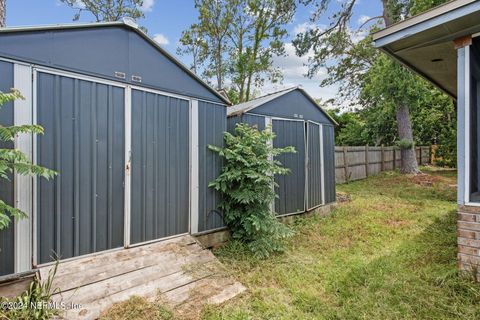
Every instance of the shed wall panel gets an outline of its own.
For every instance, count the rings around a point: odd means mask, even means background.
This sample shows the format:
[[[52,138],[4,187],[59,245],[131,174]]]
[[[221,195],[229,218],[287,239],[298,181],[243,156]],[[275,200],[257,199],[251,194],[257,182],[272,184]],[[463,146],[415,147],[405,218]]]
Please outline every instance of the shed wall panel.
[[[333,124],[323,111],[318,108],[318,106],[311,101],[299,90],[294,90],[273,100],[269,101],[264,104],[249,111],[249,113],[292,119],[294,118],[314,121],[319,123],[333,125]]]
[[[208,149],[208,145],[224,146],[223,134],[227,129],[226,107],[220,105],[199,101],[199,182],[199,212],[198,231],[201,232],[219,228],[224,226],[223,219],[218,208],[221,200],[220,194],[213,189],[208,187],[208,184],[216,178],[221,173],[222,167],[222,159],[216,154]]]
[[[9,33],[1,34],[0,56],[65,70],[87,74],[98,77],[138,84],[132,81],[132,75],[141,76],[141,85],[161,90],[223,103],[221,99],[205,86],[163,54],[137,33],[122,26],[103,27]],[[126,74],[126,80],[115,78],[115,72],[122,72]],[[99,56],[98,52],[103,52]]]
[[[14,226],[11,222],[8,228],[0,231],[0,276],[13,273],[14,271]],[[13,64],[11,63],[0,61],[0,92],[8,92],[13,86],[14,81]],[[9,180],[3,179],[0,180],[0,198],[9,205],[14,206],[14,188],[12,176],[10,176]],[[14,124],[14,114],[13,103],[11,102],[4,105],[0,108],[0,126],[9,126]],[[13,143],[0,142],[0,148],[13,148]]]
[[[234,133],[236,124],[239,123],[244,123],[256,128],[261,131],[265,129],[265,117],[261,115],[247,114],[243,114],[241,115],[233,116],[228,118],[227,121],[227,126],[228,132],[233,133]]]
[[[39,72],[37,83],[37,123],[45,128],[45,134],[37,136],[37,163],[57,171],[59,176],[49,181],[38,178],[37,207],[37,259],[39,263],[49,262],[56,255],[63,259],[122,246],[123,242],[124,204],[123,190],[124,176],[124,89],[103,84]]]
[[[335,152],[334,131],[334,127],[325,125],[323,127],[323,138],[324,146],[323,144],[324,152],[324,164],[325,186],[324,190],[325,194],[325,204],[331,203],[336,201],[335,170]]]
[[[291,146],[295,147],[296,153],[286,153],[276,157],[286,168],[290,169],[290,173],[286,175],[279,175],[274,178],[278,186],[275,190],[278,197],[275,202],[275,212],[280,215],[305,211],[305,154],[306,150],[305,141],[305,125],[303,121],[273,120],[272,125],[276,137],[273,142],[274,148],[281,148]]]
[[[309,122],[308,124],[308,147],[307,170],[307,209],[313,208],[322,204],[322,163],[321,154],[320,133],[320,125]]]
[[[132,90],[132,132],[131,219],[131,243],[138,243],[180,234],[187,233],[189,228],[189,101],[137,90]]]

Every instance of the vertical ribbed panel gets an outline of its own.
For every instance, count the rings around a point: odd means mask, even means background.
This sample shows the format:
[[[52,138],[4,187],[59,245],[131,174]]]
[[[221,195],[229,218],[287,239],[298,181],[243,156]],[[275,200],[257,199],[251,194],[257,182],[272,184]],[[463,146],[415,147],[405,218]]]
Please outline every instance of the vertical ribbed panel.
[[[157,239],[188,232],[189,226],[189,101],[137,90],[132,90],[132,172],[131,203],[131,244]]]
[[[38,263],[50,262],[52,255],[57,254],[63,259],[122,246],[123,242],[124,204],[123,190],[124,174],[124,89],[103,84],[39,72],[37,86],[37,123],[45,128],[45,134],[37,137],[37,164],[56,170],[59,174],[53,181],[38,178],[37,211]]]
[[[274,148],[281,148],[291,146],[295,147],[296,153],[287,153],[276,157],[285,167],[290,169],[290,173],[286,175],[275,176],[275,182],[279,185],[275,190],[278,196],[275,202],[275,212],[280,215],[301,212],[305,211],[305,147],[305,123],[301,121],[278,120],[274,119],[272,125],[276,137],[273,142]]]
[[[246,123],[253,127],[255,127],[259,130],[261,131],[265,129],[265,118],[264,116],[260,116],[248,114],[243,114],[242,117],[242,123]]]
[[[233,134],[237,123],[245,123],[251,126],[255,127],[260,131],[265,129],[265,117],[261,115],[242,114],[237,116],[228,117],[227,122],[227,126],[228,132],[232,133]]]
[[[325,204],[331,203],[336,201],[335,171],[335,152],[334,131],[334,127],[329,125],[323,125],[323,132],[324,136],[323,140],[324,156],[325,191]]]
[[[0,231],[0,276],[13,273],[14,271],[14,231],[13,218],[12,222],[7,229]],[[0,91],[7,92],[13,87],[14,78],[13,77],[13,64],[11,63],[0,61]],[[14,188],[12,176],[11,175],[9,181],[0,177],[0,199],[13,207],[14,204]],[[5,126],[10,126],[14,124],[14,114],[13,103],[8,103],[0,107],[0,125]],[[14,144],[8,143],[0,142],[0,148],[12,148]]]
[[[208,149],[208,145],[224,146],[223,134],[227,129],[226,109],[225,106],[199,101],[199,176],[199,193],[200,197],[199,202],[199,212],[198,231],[203,231],[215,229],[224,226],[222,217],[218,213],[218,209],[221,199],[219,193],[213,189],[208,187],[209,182],[213,181],[221,172],[222,166],[221,158]]]
[[[321,171],[322,165],[321,153],[320,136],[320,125],[308,121],[308,149],[307,172],[307,177],[308,185],[307,189],[308,193],[307,202],[307,209],[313,208],[322,204],[322,175]]]

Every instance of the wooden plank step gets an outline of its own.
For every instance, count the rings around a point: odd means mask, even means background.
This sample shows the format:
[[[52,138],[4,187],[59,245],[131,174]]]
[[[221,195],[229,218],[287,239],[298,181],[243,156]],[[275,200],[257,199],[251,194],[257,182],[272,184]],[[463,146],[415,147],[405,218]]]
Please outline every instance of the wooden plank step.
[[[114,261],[124,261],[130,259],[132,255],[138,256],[147,255],[155,252],[159,253],[160,252],[170,251],[176,248],[182,248],[186,250],[190,247],[190,245],[196,244],[195,240],[190,236],[182,236],[141,246],[124,249],[120,248],[120,249],[108,252],[101,252],[93,254],[83,258],[81,257],[72,260],[60,262],[56,276],[59,277],[65,275],[74,275],[89,269],[103,266]],[[50,265],[48,266],[38,268],[40,270],[42,279],[46,279],[48,273],[55,265]]]
[[[151,281],[108,296],[102,299],[94,301],[94,302],[84,306],[84,308],[80,310],[71,310],[64,315],[66,319],[96,319],[100,314],[114,303],[123,301],[135,295],[141,296],[147,299],[152,300],[159,293],[166,292],[179,287],[187,285],[198,280],[181,271],[162,278]]]
[[[72,290],[62,292],[58,297],[53,298],[58,301],[71,302],[85,304],[134,287],[139,286],[152,281],[165,281],[161,279],[182,271],[182,268],[189,263],[206,263],[214,258],[203,252],[198,254],[192,254],[182,258],[174,257],[170,260],[164,263],[137,270],[115,277],[114,277]]]
[[[86,285],[125,274],[129,272],[146,268],[154,265],[171,263],[172,260],[179,259],[202,252],[202,248],[198,246],[190,246],[191,248],[187,252],[180,254],[171,251],[156,253],[153,252],[147,255],[143,255],[137,256],[133,254],[127,259],[118,260],[113,260],[109,263],[99,266],[90,268],[74,276],[70,274],[64,274],[60,276],[56,276],[53,283],[53,288],[59,288],[63,291],[66,291]]]

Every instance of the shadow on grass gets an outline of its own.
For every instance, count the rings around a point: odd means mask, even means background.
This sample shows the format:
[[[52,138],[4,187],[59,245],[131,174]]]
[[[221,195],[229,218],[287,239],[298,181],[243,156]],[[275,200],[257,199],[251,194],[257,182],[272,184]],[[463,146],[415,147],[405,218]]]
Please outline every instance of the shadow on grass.
[[[337,297],[338,306],[334,312],[326,318],[371,319],[480,319],[480,285],[473,282],[472,277],[458,272],[456,265],[456,211],[453,210],[436,219],[417,236],[404,242],[393,252],[376,259],[366,264],[358,264],[354,266],[344,266],[349,270],[327,285],[329,292]]]

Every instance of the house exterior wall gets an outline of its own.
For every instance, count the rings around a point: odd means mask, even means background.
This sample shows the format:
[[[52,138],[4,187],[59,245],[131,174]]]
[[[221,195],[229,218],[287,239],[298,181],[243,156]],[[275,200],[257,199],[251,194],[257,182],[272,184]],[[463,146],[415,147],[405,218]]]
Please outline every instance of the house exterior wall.
[[[7,229],[0,231],[0,276],[12,273],[14,272],[14,227],[12,222]],[[13,87],[14,81],[14,68],[13,63],[0,61],[0,92],[8,92]],[[1,178],[0,185],[0,199],[13,206],[14,204],[14,186],[12,176],[11,176],[9,181]],[[0,107],[0,125],[5,126],[13,125],[14,121],[14,114],[13,103],[11,102]],[[5,143],[0,143],[0,148],[9,148],[13,147],[13,143]]]

